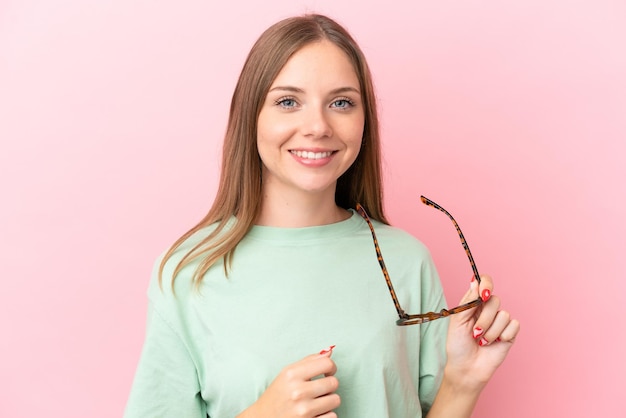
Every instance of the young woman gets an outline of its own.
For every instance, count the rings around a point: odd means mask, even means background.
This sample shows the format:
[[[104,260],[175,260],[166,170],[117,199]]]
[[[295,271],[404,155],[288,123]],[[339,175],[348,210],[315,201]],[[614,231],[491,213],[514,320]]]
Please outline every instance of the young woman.
[[[435,267],[425,247],[409,234],[388,225],[383,212],[379,137],[376,104],[370,73],[363,54],[348,33],[334,21],[318,14],[283,20],[268,29],[254,45],[245,64],[233,96],[224,147],[220,183],[215,202],[206,217],[183,237],[157,262],[149,291],[150,309],[145,343],[125,417],[206,417],[219,418],[356,417],[469,417],[479,394],[508,353],[519,330],[519,323],[500,308],[488,275],[473,281],[462,303],[479,300],[480,305],[440,320],[409,326],[396,326],[397,313],[378,259],[364,210],[354,211],[359,203],[369,214],[398,302],[409,312],[441,311],[446,305]]]

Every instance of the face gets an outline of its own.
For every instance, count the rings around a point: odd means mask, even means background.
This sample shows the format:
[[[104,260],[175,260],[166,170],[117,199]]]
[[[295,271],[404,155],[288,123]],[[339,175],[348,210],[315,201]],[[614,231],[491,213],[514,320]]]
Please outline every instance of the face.
[[[307,45],[293,55],[282,69],[271,86],[258,118],[257,135],[257,145],[263,165],[263,191],[266,196],[281,196],[285,198],[304,193],[333,199],[337,180],[354,162],[360,150],[364,127],[364,112],[358,78],[354,69],[346,54],[328,40]]]

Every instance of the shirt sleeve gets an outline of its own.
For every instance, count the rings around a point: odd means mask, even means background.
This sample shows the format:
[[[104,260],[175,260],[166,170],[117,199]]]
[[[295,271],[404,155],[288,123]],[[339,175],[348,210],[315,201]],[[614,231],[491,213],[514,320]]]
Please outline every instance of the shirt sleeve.
[[[156,310],[153,301],[149,305],[146,337],[124,416],[126,418],[176,417],[207,418],[206,405],[200,394],[200,387],[195,365],[184,343],[171,326]]]

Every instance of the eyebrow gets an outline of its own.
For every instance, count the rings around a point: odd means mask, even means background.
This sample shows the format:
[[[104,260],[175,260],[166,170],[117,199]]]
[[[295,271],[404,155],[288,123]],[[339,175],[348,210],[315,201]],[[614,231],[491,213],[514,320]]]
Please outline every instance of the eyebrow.
[[[304,93],[305,91],[299,87],[291,86],[277,86],[270,89],[269,92],[278,91],[287,91],[295,93]],[[360,95],[360,91],[354,87],[346,86],[347,87],[342,87],[332,90],[329,94],[338,94],[352,92],[356,93]]]

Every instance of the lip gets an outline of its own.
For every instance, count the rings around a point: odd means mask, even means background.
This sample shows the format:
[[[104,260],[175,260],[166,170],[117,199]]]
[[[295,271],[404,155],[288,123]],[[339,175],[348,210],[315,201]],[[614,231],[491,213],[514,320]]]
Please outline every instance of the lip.
[[[324,149],[320,148],[296,148],[288,150],[293,159],[306,167],[321,167],[331,162],[334,156],[337,152],[337,150]],[[328,154],[325,157],[324,154]]]
[[[315,152],[313,153],[322,152],[334,152],[338,151],[336,149],[332,149],[316,147],[310,147],[312,148],[307,147],[304,147],[300,148],[292,148],[287,150],[290,152],[294,152],[298,151],[307,152]]]

